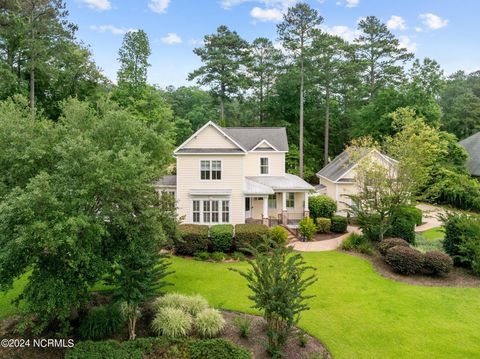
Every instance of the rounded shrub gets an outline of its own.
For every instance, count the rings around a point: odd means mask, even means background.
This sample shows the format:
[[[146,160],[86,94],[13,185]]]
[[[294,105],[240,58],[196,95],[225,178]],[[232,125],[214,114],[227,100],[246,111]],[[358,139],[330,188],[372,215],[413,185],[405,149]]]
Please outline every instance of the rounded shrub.
[[[318,217],[320,218],[316,218],[317,230],[320,233],[329,233],[331,228],[331,222],[330,218]]]
[[[211,257],[212,260],[216,262],[221,262],[227,258],[227,256],[226,254],[222,252],[216,251],[217,252],[213,252],[210,257]]]
[[[333,216],[331,219],[331,232],[338,233],[343,233],[347,231],[348,224],[348,220],[347,217],[339,216]]]
[[[104,338],[109,335],[117,332],[126,325],[126,319],[117,303],[112,305],[104,305],[92,308],[85,317],[81,321],[78,330],[80,338],[84,340],[87,339],[96,340]]]
[[[184,224],[179,226],[180,234],[180,238],[174,242],[175,250],[178,254],[187,255],[193,255],[197,252],[202,252],[207,251],[209,241],[208,234],[209,228],[205,225]]]
[[[251,247],[257,247],[265,243],[264,237],[268,236],[269,231],[268,227],[262,224],[237,224],[235,227],[235,246],[236,250],[243,251]]]
[[[447,274],[452,270],[453,266],[453,261],[451,257],[447,254],[439,251],[431,251],[424,254],[424,266],[425,270],[434,275],[443,275]]]
[[[233,243],[233,226],[229,224],[223,224],[219,225],[215,225],[210,228],[210,237],[212,249],[214,251],[224,252],[228,252],[232,249]]]
[[[201,251],[203,252],[197,252],[194,254],[194,258],[197,260],[202,261],[206,261],[210,259],[210,253],[205,251]]]
[[[304,217],[299,223],[299,230],[301,235],[307,240],[311,240],[316,232],[317,231],[317,227],[314,222],[312,218],[308,217]]]
[[[390,236],[402,238],[408,242],[413,245],[415,244],[415,222],[411,219],[404,217],[399,217],[393,219],[392,225],[388,233]]]
[[[308,205],[311,218],[317,218],[322,217],[327,218],[331,218],[337,210],[337,205],[335,201],[329,197],[325,195],[320,195],[316,196],[312,196],[308,198]]]
[[[154,301],[153,306],[157,312],[163,308],[169,307],[179,309],[184,311],[189,314],[193,316],[197,315],[200,312],[209,307],[208,303],[206,299],[199,295],[189,296],[177,293],[168,293],[161,297],[159,297]]]
[[[225,321],[221,313],[215,309],[209,308],[204,310],[197,314],[194,325],[197,333],[204,338],[212,338],[218,336],[225,327]]]
[[[378,245],[378,249],[380,253],[384,256],[385,256],[388,250],[389,249],[395,246],[402,246],[409,247],[409,243],[403,239],[399,238],[389,238],[382,240]]]
[[[269,235],[270,239],[281,245],[286,245],[288,242],[288,232],[284,227],[280,226],[277,225],[269,229]]]
[[[159,309],[152,322],[152,329],[157,335],[161,335],[173,338],[185,337],[185,336],[189,335],[192,329],[193,319],[191,315],[182,310],[178,308],[169,307],[165,307]]]
[[[424,259],[424,255],[417,250],[410,247],[402,246],[395,246],[387,250],[385,260],[391,267],[395,272],[402,274],[408,275],[418,273],[423,267]]]

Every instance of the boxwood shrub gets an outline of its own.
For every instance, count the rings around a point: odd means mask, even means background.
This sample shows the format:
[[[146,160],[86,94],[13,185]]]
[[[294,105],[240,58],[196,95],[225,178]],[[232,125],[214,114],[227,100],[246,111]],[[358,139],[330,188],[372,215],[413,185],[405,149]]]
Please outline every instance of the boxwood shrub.
[[[452,270],[453,266],[453,261],[451,257],[447,254],[439,251],[431,251],[424,254],[424,267],[426,271],[434,275],[446,275]]]
[[[385,259],[387,263],[391,266],[394,271],[398,273],[408,275],[417,273],[421,271],[423,267],[424,263],[424,255],[419,251],[410,247],[402,246],[395,246],[387,250]]]
[[[331,222],[330,218],[318,217],[320,218],[316,218],[317,230],[317,232],[322,233],[329,233],[331,228]]]
[[[210,229],[210,237],[212,249],[214,251],[224,252],[228,252],[232,249],[233,243],[233,226],[229,224],[223,224],[219,225],[213,225]]]
[[[337,210],[337,205],[335,201],[329,197],[325,195],[320,195],[316,196],[312,196],[308,198],[308,205],[311,218],[317,218],[322,217],[327,218],[331,218]]]
[[[331,232],[338,233],[345,233],[347,230],[348,225],[348,221],[347,217],[341,216],[333,216],[331,219],[331,229],[330,227]]]
[[[207,251],[208,247],[209,240],[208,235],[209,228],[205,225],[183,224],[179,226],[180,232],[180,239],[175,241],[175,247],[176,253],[184,255],[193,255],[197,252]]]
[[[250,246],[257,247],[264,242],[264,237],[268,236],[269,232],[269,228],[265,225],[261,224],[237,224],[235,227],[235,246],[236,250],[244,251]]]
[[[389,238],[382,240],[378,245],[378,249],[380,253],[384,256],[385,256],[388,250],[389,249],[395,246],[400,246],[409,247],[409,243],[403,239],[399,238]]]

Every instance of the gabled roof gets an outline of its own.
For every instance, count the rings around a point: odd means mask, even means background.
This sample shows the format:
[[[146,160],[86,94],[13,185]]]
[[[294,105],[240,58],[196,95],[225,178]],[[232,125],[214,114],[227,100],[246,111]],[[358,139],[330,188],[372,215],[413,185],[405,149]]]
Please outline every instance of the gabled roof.
[[[344,151],[339,155],[332,161],[324,167],[317,173],[317,177],[321,177],[329,180],[333,182],[339,182],[352,168],[356,166],[359,161],[370,153],[375,152],[387,161],[393,164],[398,163],[396,160],[374,149],[368,149],[360,149],[362,152],[357,160],[353,161],[347,151]]]
[[[468,153],[467,167],[472,176],[480,176],[480,132],[477,133],[459,142],[459,144],[465,148]]]
[[[249,151],[253,150],[256,146],[265,141],[277,151],[288,152],[288,143],[286,131],[285,127],[224,127],[223,130],[245,148]]]

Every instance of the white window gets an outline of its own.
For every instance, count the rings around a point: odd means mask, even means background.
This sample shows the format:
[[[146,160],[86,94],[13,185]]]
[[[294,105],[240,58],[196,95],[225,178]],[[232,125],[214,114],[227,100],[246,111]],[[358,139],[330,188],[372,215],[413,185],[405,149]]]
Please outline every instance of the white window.
[[[193,222],[195,223],[199,223],[200,221],[200,201],[196,200],[194,200],[193,203]]]
[[[214,223],[218,223],[219,221],[219,202],[217,201],[211,201],[212,215],[211,222]]]
[[[272,194],[274,195],[269,195],[268,200],[268,208],[275,209],[277,207],[276,204],[276,194]]]
[[[228,223],[229,221],[229,202],[228,200],[224,200],[223,202],[222,200],[222,222],[224,223]]]
[[[286,204],[287,208],[294,208],[295,206],[295,193],[291,192],[289,192],[287,193]]]
[[[221,162],[220,160],[201,160],[200,163],[200,176],[201,180],[221,180],[222,175]]]
[[[265,157],[261,157],[260,160],[260,174],[269,174],[269,158]]]
[[[214,223],[229,223],[230,219],[230,215],[229,210],[230,208],[228,200],[192,200],[192,219],[193,223],[203,223],[207,224]]]
[[[211,202],[209,201],[203,201],[203,222],[206,223],[210,223],[211,213],[211,205],[210,207]]]

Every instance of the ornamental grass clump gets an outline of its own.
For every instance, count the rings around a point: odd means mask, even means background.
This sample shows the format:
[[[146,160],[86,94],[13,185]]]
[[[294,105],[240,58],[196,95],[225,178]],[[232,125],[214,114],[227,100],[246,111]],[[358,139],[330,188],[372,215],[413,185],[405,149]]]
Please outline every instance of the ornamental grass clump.
[[[159,308],[152,322],[152,330],[158,335],[163,335],[172,338],[177,338],[184,337],[190,334],[192,329],[193,324],[193,320],[192,316],[181,309],[177,308],[169,307]]]
[[[203,338],[212,338],[218,336],[225,327],[225,321],[223,317],[219,311],[215,309],[209,308],[200,312],[195,318],[195,324],[194,324],[197,334]]]

